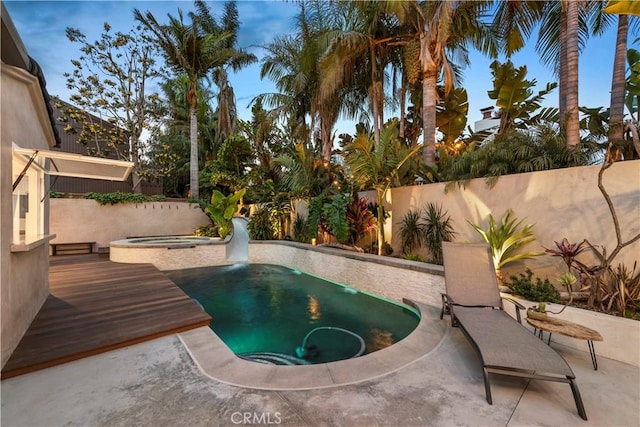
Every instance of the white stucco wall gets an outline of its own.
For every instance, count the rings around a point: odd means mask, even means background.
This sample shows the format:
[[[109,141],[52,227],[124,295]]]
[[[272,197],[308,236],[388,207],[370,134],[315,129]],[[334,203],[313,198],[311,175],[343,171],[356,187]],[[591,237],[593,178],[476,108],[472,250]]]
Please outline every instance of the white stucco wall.
[[[25,71],[2,63],[0,68],[2,92],[1,101],[0,182],[0,243],[1,365],[4,366],[48,295],[49,291],[48,274],[49,268],[46,242],[21,252],[12,252],[13,228],[12,199],[12,185],[14,173],[12,169],[12,142],[24,148],[49,149],[54,143],[53,133],[49,123],[40,88],[36,78]],[[48,206],[45,202],[45,215]]]
[[[492,189],[488,188],[483,179],[471,180],[466,189],[456,188],[445,194],[445,183],[395,188],[389,192],[387,206],[392,216],[387,221],[385,229],[396,254],[400,252],[401,244],[399,223],[409,209],[420,209],[430,202],[441,205],[452,219],[456,241],[481,242],[482,238],[467,221],[487,227],[486,217],[490,212],[498,222],[509,208],[513,209],[516,219],[526,219],[525,223],[535,223],[533,229],[536,241],[525,247],[526,251],[544,252],[545,248],[555,248],[554,241],[560,241],[566,237],[571,242],[580,242],[585,238],[595,245],[604,245],[610,253],[615,244],[615,232],[607,205],[597,186],[597,176],[601,166],[587,166],[523,174],[503,176]],[[621,225],[623,238],[628,239],[640,232],[640,160],[615,163],[604,175],[604,185],[614,202]],[[547,255],[514,264],[504,269],[506,273],[523,271],[527,267],[531,268],[537,276],[546,277],[553,281],[565,271],[566,267],[560,258]],[[616,260],[632,268],[634,262],[640,259],[640,240],[621,251]],[[581,256],[582,261],[587,259],[586,254]]]
[[[96,247],[108,247],[110,242],[131,237],[174,235],[191,235],[197,227],[212,223],[198,205],[181,202],[161,202],[134,204],[101,205],[94,200],[84,199],[51,199],[50,220],[51,233],[56,234],[56,239],[51,243],[96,242]]]

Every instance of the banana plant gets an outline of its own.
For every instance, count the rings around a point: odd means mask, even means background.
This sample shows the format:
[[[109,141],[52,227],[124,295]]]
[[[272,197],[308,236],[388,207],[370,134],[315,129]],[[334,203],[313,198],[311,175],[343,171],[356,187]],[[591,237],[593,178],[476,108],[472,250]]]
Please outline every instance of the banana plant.
[[[536,79],[530,80],[526,79],[527,67],[523,66],[516,68],[510,60],[503,64],[496,60],[491,65],[493,80],[493,90],[488,91],[489,98],[496,100],[496,106],[500,108],[500,116],[501,122],[498,132],[499,136],[509,129],[525,126],[532,121],[534,113],[540,109],[544,97],[557,87],[557,83],[547,83],[546,87],[534,95],[533,88],[537,83]]]
[[[213,222],[217,225],[219,236],[224,239],[229,234],[232,229],[232,218],[238,208],[238,204],[246,192],[246,187],[228,196],[223,195],[220,191],[214,189],[211,199],[211,204],[204,209],[205,213],[211,218]]]
[[[523,226],[524,219],[518,221],[516,218],[512,218],[513,214],[513,210],[509,208],[498,225],[491,213],[487,216],[488,225],[488,229],[484,230],[478,225],[469,222],[472,227],[476,230],[490,247],[494,265],[499,283],[503,283],[501,272],[503,266],[512,262],[525,259],[530,259],[534,257],[544,255],[544,252],[517,252],[522,248],[535,240],[532,229],[535,224],[527,224]]]
[[[469,107],[467,91],[463,88],[455,88],[443,100],[439,105],[436,111],[436,125],[440,131],[444,134],[444,139],[442,142],[447,146],[452,146],[459,139],[466,127]]]

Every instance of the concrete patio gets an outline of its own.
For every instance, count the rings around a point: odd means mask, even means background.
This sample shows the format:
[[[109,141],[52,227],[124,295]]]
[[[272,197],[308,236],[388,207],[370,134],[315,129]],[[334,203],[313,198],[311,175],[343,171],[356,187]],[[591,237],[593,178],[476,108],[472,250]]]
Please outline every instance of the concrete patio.
[[[99,425],[202,426],[256,425],[309,426],[445,426],[454,425],[499,426],[640,426],[640,368],[599,356],[599,371],[593,371],[589,354],[555,343],[551,343],[566,359],[576,375],[589,420],[585,422],[578,416],[569,386],[562,384],[492,376],[493,406],[486,403],[480,364],[474,352],[458,329],[447,329],[433,350],[396,371],[364,382],[322,389],[289,391],[270,391],[242,388],[220,382],[203,375],[176,334],[3,381],[1,422],[3,426],[94,426]]]

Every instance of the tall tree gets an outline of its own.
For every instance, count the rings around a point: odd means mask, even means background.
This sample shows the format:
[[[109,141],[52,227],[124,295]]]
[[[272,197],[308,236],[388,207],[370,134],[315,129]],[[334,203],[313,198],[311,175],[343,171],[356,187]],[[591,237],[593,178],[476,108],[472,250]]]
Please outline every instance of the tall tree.
[[[618,14],[618,21],[614,59],[614,63],[611,92],[610,105],[609,128],[608,137],[610,141],[619,141],[623,140],[624,134],[624,121],[625,85],[625,72],[627,49],[628,23],[629,18],[626,14]]]
[[[140,137],[146,125],[147,114],[149,107],[148,81],[157,76],[154,47],[145,31],[138,26],[127,33],[117,32],[113,33],[109,24],[105,22],[100,39],[94,42],[87,41],[86,36],[77,29],[67,27],[66,32],[67,38],[72,42],[80,44],[81,57],[72,61],[74,68],[73,73],[65,73],[68,88],[75,91],[70,98],[76,107],[68,106],[63,109],[63,117],[71,119],[81,124],[81,130],[78,142],[85,143],[99,139],[92,150],[95,155],[106,155],[109,151],[134,162],[134,190],[138,190],[141,179],[141,150]],[[109,135],[99,135],[106,130],[101,124],[92,122],[91,117],[83,112],[91,113],[110,123],[116,132]]]
[[[226,3],[221,25],[217,23],[204,1],[195,0],[196,12],[188,12],[191,23],[185,23],[183,12],[178,8],[178,18],[168,14],[169,24],[160,24],[150,11],[143,14],[136,8],[133,16],[155,35],[156,42],[164,54],[167,64],[177,72],[183,72],[189,77],[189,89],[187,95],[190,107],[190,194],[192,198],[199,198],[198,147],[197,102],[197,91],[200,80],[213,69],[230,65],[235,71],[256,60],[255,56],[235,47],[237,27],[237,9],[234,2]]]
[[[584,5],[585,0],[561,0],[566,16],[566,44],[562,45],[567,47],[563,53],[561,50],[561,62],[565,60],[566,74],[566,92],[564,98],[566,111],[560,115],[561,123],[565,127],[567,148],[574,151],[580,143],[579,107],[578,90],[579,85],[578,81],[579,75],[578,71],[579,65],[579,48],[578,37],[579,15],[580,8]]]
[[[385,67],[390,63],[389,42],[395,39],[394,30],[397,26],[387,13],[384,2],[369,1],[351,2],[352,8],[349,12],[353,18],[347,24],[339,35],[333,39],[322,59],[321,66],[323,73],[319,100],[321,104],[327,101],[335,100],[337,92],[346,87],[352,88],[361,85],[366,85],[372,117],[374,136],[374,140],[378,143],[384,118],[384,91]]]
[[[437,88],[438,81],[442,79],[446,96],[454,86],[454,68],[450,59],[455,56],[460,65],[468,65],[467,45],[471,44],[482,53],[495,57],[498,51],[498,38],[490,25],[483,20],[491,5],[491,1],[478,1],[442,0],[426,1],[406,0],[398,2],[387,2],[402,22],[411,25],[420,42],[420,57],[422,84],[423,150],[424,161],[429,166],[435,165],[436,119],[436,112],[439,98]]]

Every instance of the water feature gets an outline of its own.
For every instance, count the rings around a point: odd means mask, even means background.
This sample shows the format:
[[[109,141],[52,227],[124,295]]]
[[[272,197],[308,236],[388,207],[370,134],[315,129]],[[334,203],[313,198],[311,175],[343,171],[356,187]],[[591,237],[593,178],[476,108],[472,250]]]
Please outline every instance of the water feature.
[[[226,260],[230,262],[247,262],[248,260],[249,236],[247,228],[248,220],[243,217],[235,217],[232,219],[233,229],[233,234],[231,239],[226,246]]]

